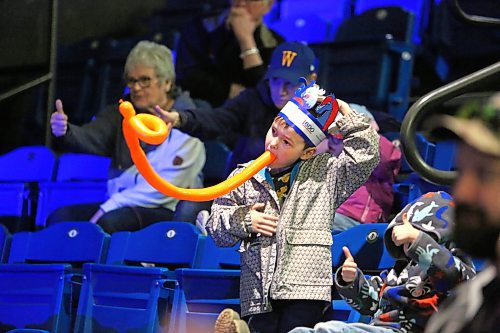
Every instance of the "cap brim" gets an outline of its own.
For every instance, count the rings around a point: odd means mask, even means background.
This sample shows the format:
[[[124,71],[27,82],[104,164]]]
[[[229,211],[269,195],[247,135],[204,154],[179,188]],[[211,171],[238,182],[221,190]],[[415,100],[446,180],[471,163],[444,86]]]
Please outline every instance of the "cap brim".
[[[431,126],[432,133],[442,137],[443,132],[437,132],[441,129],[446,129],[455,135],[467,144],[484,153],[495,156],[500,156],[500,140],[492,131],[492,130],[485,126],[481,121],[472,119],[461,119],[447,115],[436,117],[436,119]]]
[[[290,70],[290,69],[279,68],[272,70],[268,70],[265,77],[266,79],[277,78],[285,79],[294,85],[296,85],[300,83],[299,78],[308,76],[308,74],[298,74]]]

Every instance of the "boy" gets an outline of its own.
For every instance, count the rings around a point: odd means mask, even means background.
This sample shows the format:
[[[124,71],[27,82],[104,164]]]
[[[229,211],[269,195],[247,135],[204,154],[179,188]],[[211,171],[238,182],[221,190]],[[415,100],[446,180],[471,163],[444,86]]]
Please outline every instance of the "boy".
[[[215,200],[207,224],[207,230],[218,246],[230,247],[241,241],[241,279],[240,290],[241,312],[253,332],[287,332],[297,326],[312,326],[320,320],[323,310],[331,301],[332,269],[331,261],[332,227],[335,210],[343,202],[366,180],[379,161],[378,136],[365,117],[353,112],[345,102],[336,100],[331,96],[323,96],[324,92],[313,83],[297,89],[296,96],[285,105],[268,130],[265,147],[276,156],[276,160],[241,186],[226,195]],[[344,136],[344,150],[337,158],[328,154],[315,154],[317,145],[326,138],[329,128],[334,123]],[[216,332],[228,332],[237,331],[235,324],[244,324],[231,319],[238,318],[234,312],[224,310],[216,324]],[[312,108],[306,109],[312,99],[319,100]],[[244,165],[237,168],[233,174],[243,171]],[[336,119],[337,111],[343,115]]]
[[[348,248],[343,248],[346,259],[335,275],[335,284],[340,296],[361,313],[373,317],[370,324],[333,321],[317,324],[314,329],[304,328],[296,328],[290,333],[321,332],[343,332],[362,333],[422,332],[429,318],[448,295],[449,291],[459,283],[475,276],[475,271],[471,261],[452,245],[450,238],[454,224],[452,217],[454,213],[454,202],[447,192],[429,192],[406,206],[389,225],[384,235],[384,242],[391,256],[397,259],[395,265],[390,272],[385,271],[379,276],[367,277],[359,270]]]

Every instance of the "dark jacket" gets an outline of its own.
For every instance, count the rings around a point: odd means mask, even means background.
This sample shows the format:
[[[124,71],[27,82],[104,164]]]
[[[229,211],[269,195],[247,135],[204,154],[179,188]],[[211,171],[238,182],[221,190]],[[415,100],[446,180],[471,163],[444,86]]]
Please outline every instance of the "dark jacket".
[[[243,69],[242,61],[239,56],[242,51],[232,30],[226,27],[225,22],[228,14],[227,10],[215,15],[199,18],[187,24],[181,33],[181,37],[177,48],[176,63],[177,83],[190,92],[193,97],[208,101],[214,107],[222,105],[228,96],[231,83],[238,83],[246,87],[253,87],[264,76],[271,57],[272,52],[277,45],[284,41],[282,37],[262,24],[254,32],[255,41],[263,61],[262,65],[248,69]]]
[[[213,109],[202,109],[179,111],[181,122],[180,130],[203,140],[208,140],[223,137],[223,141],[233,150],[233,162],[228,169],[233,169],[237,164],[247,162],[256,158],[264,152],[264,144],[266,133],[279,111],[275,106],[271,98],[267,80],[261,80],[255,88],[249,88],[245,90],[238,96],[229,100],[221,107]]]

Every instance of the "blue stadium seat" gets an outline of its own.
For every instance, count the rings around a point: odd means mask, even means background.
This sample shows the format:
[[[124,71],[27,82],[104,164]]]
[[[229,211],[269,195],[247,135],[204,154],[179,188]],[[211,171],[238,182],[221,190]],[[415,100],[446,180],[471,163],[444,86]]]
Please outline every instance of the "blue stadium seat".
[[[107,183],[110,158],[88,154],[64,153],[59,158],[55,181],[51,182],[44,182],[39,185],[39,191],[38,204],[36,216],[36,226],[41,227],[45,227],[47,216],[56,209],[64,206],[76,204],[102,202],[106,200]]]
[[[37,196],[36,183],[49,181],[52,179],[56,160],[55,156],[51,150],[44,146],[24,146],[16,149],[10,152],[0,156],[0,219],[9,229],[12,232],[23,230],[32,230],[34,221],[36,196]]]
[[[111,243],[106,263],[113,265],[136,265],[143,262],[155,264],[157,266],[166,267],[172,270],[179,268],[190,268],[199,266],[200,251],[204,248],[205,236],[201,235],[194,225],[184,222],[179,222],[169,221],[167,222],[158,222],[138,231],[132,232],[117,232],[112,235]],[[127,268],[122,266],[124,270]]]
[[[46,229],[35,232],[20,232],[13,235],[8,264],[0,264],[0,297],[2,301],[0,305],[0,330],[4,330],[16,328],[33,328],[47,330],[51,332],[70,332],[73,310],[72,303],[78,296],[78,287],[79,267],[86,262],[100,262],[104,259],[109,238],[99,226],[90,223],[70,222],[63,222]]]
[[[344,262],[345,258],[342,247],[347,245],[359,268],[366,274],[377,274],[386,269],[392,268],[395,261],[389,254],[384,245],[383,237],[388,224],[386,223],[375,223],[373,224],[362,224],[355,226],[340,233],[333,235],[332,256],[332,262],[334,273]],[[340,299],[334,293],[332,303],[332,311],[328,311],[325,319],[330,320],[339,320],[347,322],[356,322],[361,320],[361,315],[344,301]]]
[[[0,263],[5,263],[7,260],[10,249],[11,235],[8,230],[4,225],[0,224]]]
[[[227,269],[240,270],[240,255],[239,251],[240,243],[238,243],[232,247],[220,247],[216,245],[211,237],[207,237],[204,250],[202,252],[202,258],[199,265],[203,268],[214,269]]]
[[[176,271],[178,281],[180,284],[181,296],[179,304],[178,316],[176,320],[178,326],[176,333],[207,332],[212,331],[218,315],[224,308],[231,308],[239,313],[241,311],[240,306],[239,294],[240,270],[204,269],[180,269]]]
[[[291,40],[302,41],[308,43],[318,43],[332,41],[335,35],[336,30],[343,20],[350,16],[350,0],[331,1],[325,0],[310,1],[304,0],[285,0],[280,3],[279,12],[279,20],[271,23],[270,27],[284,36],[286,40]]]
[[[286,40],[290,40],[308,43],[320,43],[333,40],[333,33],[330,29],[331,24],[320,16],[315,14],[306,14],[298,16],[283,18],[275,22],[271,26],[271,28],[283,36]]]
[[[75,267],[81,267],[83,263],[90,262],[100,263],[105,261],[110,240],[110,236],[102,230],[101,226],[86,222],[72,222],[71,221],[58,223],[39,231],[33,232],[20,232],[13,235],[8,263],[12,264],[23,263],[67,263],[71,264]]]
[[[205,144],[206,154],[207,158],[203,170],[204,178],[204,182],[205,186],[210,186],[218,183],[225,180],[231,170],[228,170],[228,164],[230,161],[232,156],[232,152],[224,143],[214,140],[210,140],[203,143]]]
[[[129,332],[156,333],[161,331],[167,333],[176,333],[175,324],[176,313],[179,294],[177,281],[167,279],[168,268],[150,267],[124,267],[117,265],[106,265],[84,264],[84,274],[86,278],[83,283],[78,306],[74,332]]]
[[[428,25],[428,20],[430,12],[432,1],[426,0],[355,0],[354,9],[355,14],[359,15],[368,10],[376,8],[381,8],[395,6],[399,7],[413,14],[414,18],[414,22],[411,34],[411,38],[414,43],[419,44],[421,43],[421,35]]]
[[[176,305],[180,296],[174,270],[180,267],[197,267],[198,253],[203,247],[204,238],[193,225],[183,222],[159,222],[135,232],[118,232],[113,234],[106,264],[89,264],[84,267],[85,280],[82,289],[76,323],[76,332],[92,332],[106,329],[119,331],[132,330],[139,332],[157,332],[161,326],[173,333],[175,332]],[[156,267],[140,267],[144,265]]]
[[[55,333],[65,333],[70,331],[70,311],[69,300],[71,296],[69,278],[70,266],[62,264],[33,265],[29,264],[0,264],[0,300],[0,331],[5,331],[16,328],[36,328],[45,330]]]
[[[378,10],[370,10],[360,15],[352,17],[342,22],[336,33],[334,42],[328,43],[311,45],[319,60],[318,75],[321,79],[322,87],[351,102],[366,105],[369,109],[387,112],[400,122],[408,109],[415,50],[415,46],[405,40],[411,29],[411,15],[398,7],[384,8],[384,16],[378,15]]]

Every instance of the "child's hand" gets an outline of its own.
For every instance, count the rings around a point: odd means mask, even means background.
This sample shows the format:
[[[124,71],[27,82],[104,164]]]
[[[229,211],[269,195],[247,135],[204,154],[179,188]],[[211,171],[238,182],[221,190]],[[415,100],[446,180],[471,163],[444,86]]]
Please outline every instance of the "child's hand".
[[[265,205],[264,203],[258,203],[253,205],[250,211],[252,226],[253,231],[256,233],[260,233],[266,236],[272,236],[275,234],[277,226],[278,217],[273,215],[262,213],[264,209]]]
[[[348,103],[344,102],[343,100],[337,99],[337,100],[339,107],[339,112],[344,116],[348,115],[351,111],[351,109]]]
[[[407,213],[404,213],[402,217],[403,223],[395,226],[392,231],[392,239],[396,246],[399,246],[412,243],[416,240],[420,233],[420,231],[412,226],[408,219]]]
[[[352,255],[349,250],[345,245],[343,249],[344,254],[346,258],[342,267],[341,273],[342,279],[344,282],[348,283],[352,282],[356,278],[357,270],[357,264],[356,264]]]

